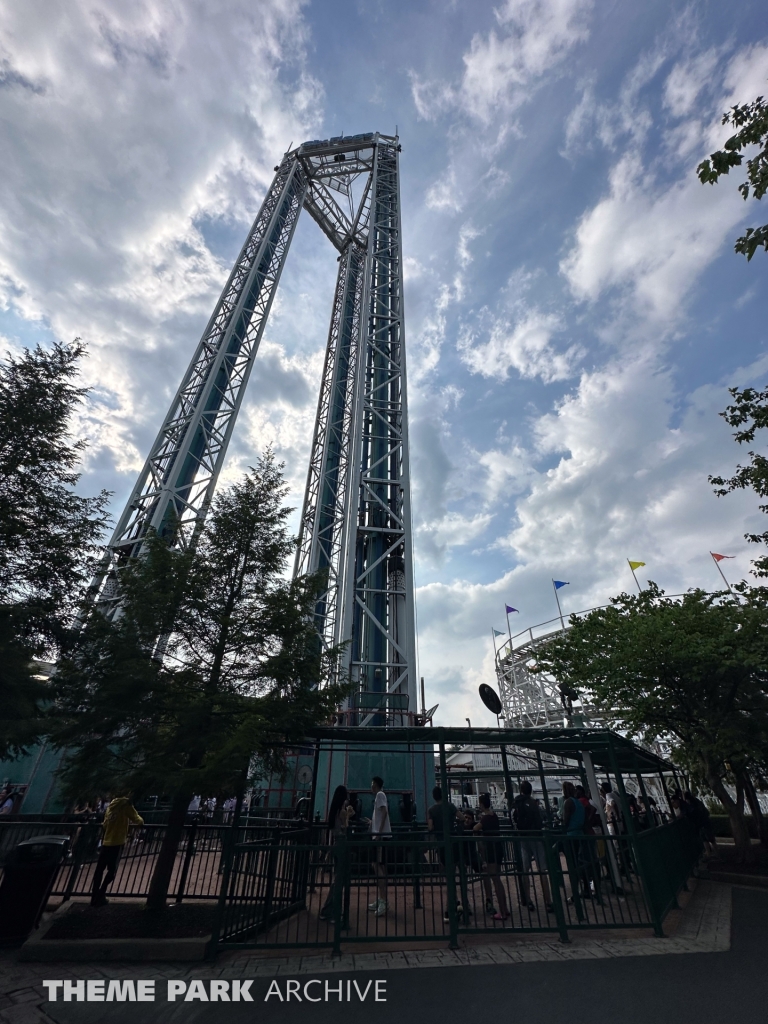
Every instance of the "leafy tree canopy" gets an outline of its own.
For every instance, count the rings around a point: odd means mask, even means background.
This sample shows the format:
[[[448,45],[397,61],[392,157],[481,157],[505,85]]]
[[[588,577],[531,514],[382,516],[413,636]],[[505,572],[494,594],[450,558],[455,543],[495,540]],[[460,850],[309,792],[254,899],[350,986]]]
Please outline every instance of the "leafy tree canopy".
[[[709,595],[698,589],[681,598],[669,598],[653,583],[639,595],[621,594],[608,608],[598,609],[581,618],[571,617],[569,630],[542,649],[538,659],[541,669],[552,673],[558,681],[585,690],[608,723],[649,743],[660,739],[672,743],[675,756],[715,793],[729,811],[736,839],[746,851],[750,843],[742,813],[725,789],[724,781],[740,770],[748,770],[762,755],[768,738],[768,608],[762,592],[747,592],[740,600],[727,595]]]
[[[300,743],[310,727],[327,718],[346,691],[330,681],[337,651],[322,653],[312,616],[322,581],[313,576],[286,581],[287,562],[295,542],[288,536],[281,469],[268,451],[254,471],[216,497],[194,552],[172,549],[158,536],[150,535],[140,557],[130,560],[120,571],[121,612],[109,622],[95,607],[71,653],[59,665],[51,732],[52,743],[66,751],[62,772],[65,793],[74,799],[108,790],[171,796],[171,812],[150,886],[147,908],[160,911],[165,904],[189,799],[194,793],[224,796],[236,792],[249,768],[257,777],[284,770],[286,743]]]
[[[715,184],[722,175],[727,175],[731,169],[743,165],[744,151],[754,146],[761,147],[747,162],[747,180],[739,186],[739,191],[745,200],[751,196],[760,200],[768,188],[768,106],[760,95],[751,103],[735,106],[723,115],[722,123],[731,125],[739,130],[725,142],[723,149],[713,153],[697,167],[697,173],[702,183]],[[735,251],[745,255],[750,261],[759,246],[768,250],[768,224],[756,228],[748,227],[745,234],[736,240]]]
[[[750,388],[742,390],[733,387],[729,392],[735,400],[721,415],[730,426],[737,428],[734,437],[739,444],[753,444],[757,430],[768,428],[768,389],[760,391]],[[738,465],[735,475],[728,479],[718,476],[709,478],[719,497],[738,489],[752,489],[759,497],[768,499],[768,457],[750,449],[748,453],[750,461],[746,466]],[[753,562],[755,575],[762,577],[768,576],[768,557],[764,556]],[[746,534],[746,539],[753,543],[768,543],[768,530],[760,534]],[[768,503],[758,506],[762,512],[768,513]]]

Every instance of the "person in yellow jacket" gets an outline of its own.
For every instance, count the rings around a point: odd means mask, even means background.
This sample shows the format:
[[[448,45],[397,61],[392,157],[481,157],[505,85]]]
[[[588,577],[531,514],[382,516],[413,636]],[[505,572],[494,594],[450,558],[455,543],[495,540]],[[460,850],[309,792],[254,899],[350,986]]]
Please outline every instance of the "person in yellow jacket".
[[[143,820],[131,803],[130,796],[123,795],[113,798],[106,810],[102,828],[102,843],[95,871],[92,890],[91,905],[95,907],[102,906],[108,903],[106,891],[115,878],[119,859],[128,836],[130,824],[143,825]],[[102,880],[106,869],[106,875]]]

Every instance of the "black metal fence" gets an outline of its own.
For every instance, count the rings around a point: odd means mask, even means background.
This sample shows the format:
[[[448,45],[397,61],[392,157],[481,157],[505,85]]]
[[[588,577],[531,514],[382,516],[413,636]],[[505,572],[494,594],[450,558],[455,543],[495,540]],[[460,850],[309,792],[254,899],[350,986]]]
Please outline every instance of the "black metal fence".
[[[70,838],[69,851],[55,881],[51,896],[53,901],[90,895],[99,851],[101,828],[100,822],[38,822],[16,821],[0,823],[0,879],[2,875],[2,866],[13,849],[23,840],[43,835],[64,835]],[[217,900],[221,889],[223,865],[222,856],[226,837],[232,833],[231,827],[202,825],[191,823],[185,826],[177,853],[168,897],[180,903],[183,899]],[[166,824],[147,824],[131,831],[119,861],[116,877],[109,891],[112,897],[141,898],[147,895],[152,874],[166,831]],[[237,830],[240,837],[252,841],[270,834],[270,821],[253,821]]]
[[[226,947],[330,947],[338,952],[343,944],[441,939],[455,946],[461,934],[557,933],[564,942],[574,929],[653,928],[657,932],[701,854],[701,842],[691,820],[679,819],[633,836],[585,835],[571,836],[553,831],[522,833],[506,828],[494,839],[471,833],[443,837],[414,826],[402,827],[388,840],[372,840],[369,834],[354,832],[333,838],[325,827],[300,822],[252,819],[240,827],[187,824],[176,857],[168,898],[218,901],[219,912],[211,950]],[[99,823],[0,822],[0,866],[19,841],[39,835],[61,834],[70,837],[70,850],[54,884],[53,901],[90,895],[99,846]],[[109,896],[132,899],[146,897],[166,825],[145,825],[130,834]]]
[[[678,821],[643,832],[641,841],[632,836],[580,835],[504,831],[494,841],[475,835],[454,835],[450,841],[416,830],[398,832],[388,841],[353,834],[338,837],[334,844],[311,828],[275,831],[271,837],[235,843],[229,853],[220,902],[221,913],[213,945],[274,948],[331,946],[338,953],[342,944],[443,939],[456,946],[460,933],[557,933],[564,942],[572,929],[652,928],[661,934],[661,922],[694,868],[702,847],[691,822]]]

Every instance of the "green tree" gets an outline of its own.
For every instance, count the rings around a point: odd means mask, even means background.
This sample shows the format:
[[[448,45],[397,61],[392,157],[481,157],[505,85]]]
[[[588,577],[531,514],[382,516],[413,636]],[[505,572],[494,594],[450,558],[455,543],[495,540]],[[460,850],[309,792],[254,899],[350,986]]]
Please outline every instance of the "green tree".
[[[733,387],[730,392],[735,401],[721,415],[730,426],[737,428],[734,437],[739,444],[752,444],[758,430],[768,427],[768,389],[760,391],[750,388],[742,390]],[[768,457],[751,449],[748,453],[750,462],[745,466],[737,465],[735,474],[732,478],[714,477],[710,476],[709,481],[714,485],[716,494],[721,497],[737,489],[753,489],[759,498],[768,499]],[[753,562],[755,576],[768,577],[768,556],[762,556]],[[753,543],[768,543],[768,530],[758,534],[745,534],[746,539]],[[760,511],[768,513],[768,503],[759,505]]]
[[[110,623],[95,609],[73,652],[59,667],[53,741],[67,752],[62,775],[66,792],[74,797],[109,789],[131,789],[135,794],[164,793],[172,798],[169,823],[150,886],[148,908],[164,907],[189,800],[193,794],[233,794],[249,768],[258,775],[285,768],[284,743],[302,741],[308,728],[326,718],[341,699],[341,688],[329,684],[332,656],[322,657],[311,617],[320,582],[311,576],[288,582],[284,574],[295,542],[288,536],[281,469],[268,451],[254,471],[216,497],[195,552],[179,552],[152,535],[141,558],[130,561],[120,574],[121,614]]]
[[[77,340],[71,344],[25,350],[20,357],[9,356],[0,366],[0,685],[0,758],[18,755],[36,739],[40,724],[40,705],[47,695],[45,683],[35,676],[32,658],[55,660],[94,567],[98,543],[107,521],[107,492],[90,499],[77,494],[78,467],[87,444],[73,438],[70,432],[72,418],[88,392],[75,383],[83,348]]]
[[[722,123],[731,125],[739,130],[725,142],[723,149],[713,153],[697,167],[697,173],[702,183],[715,184],[721,176],[729,174],[731,169],[742,165],[744,151],[754,146],[761,147],[747,162],[747,180],[739,186],[739,191],[746,202],[750,195],[760,200],[768,188],[768,106],[760,95],[751,103],[735,106],[723,115]],[[768,250],[768,224],[755,228],[747,228],[745,234],[737,239],[734,251],[745,255],[750,261],[759,246]]]
[[[640,594],[615,597],[610,607],[598,609],[581,618],[570,617],[571,629],[543,648],[538,660],[541,669],[552,673],[559,683],[578,687],[587,693],[608,723],[647,742],[662,740],[671,743],[676,758],[723,803],[729,816],[739,856],[744,859],[750,858],[750,840],[743,810],[725,787],[737,772],[749,778],[749,770],[763,754],[768,730],[768,610],[764,593],[748,590],[741,599],[694,590],[680,599],[667,597],[652,583]]]

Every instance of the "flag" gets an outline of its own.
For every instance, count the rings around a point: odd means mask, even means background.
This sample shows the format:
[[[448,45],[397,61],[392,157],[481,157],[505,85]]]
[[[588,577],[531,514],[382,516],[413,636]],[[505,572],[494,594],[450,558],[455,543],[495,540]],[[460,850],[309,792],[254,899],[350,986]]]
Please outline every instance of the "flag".
[[[628,563],[632,571],[637,569],[646,565],[646,563],[639,561],[632,561],[628,559]]]
[[[499,631],[494,628],[492,630],[494,637],[495,637],[506,635],[502,632],[504,631]]]
[[[505,605],[506,611],[507,614],[512,613],[519,613],[519,610],[515,608],[508,605]]]
[[[710,552],[713,558],[718,562],[721,560],[726,559],[735,558],[735,556],[728,556],[712,552]]]
[[[556,590],[566,585],[569,585],[569,582],[565,581],[559,581],[553,580],[553,583]]]

